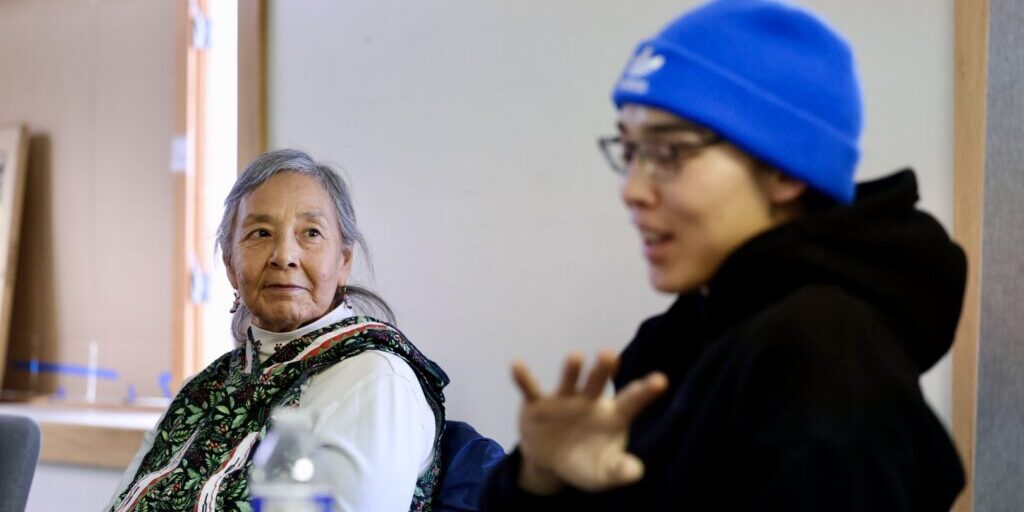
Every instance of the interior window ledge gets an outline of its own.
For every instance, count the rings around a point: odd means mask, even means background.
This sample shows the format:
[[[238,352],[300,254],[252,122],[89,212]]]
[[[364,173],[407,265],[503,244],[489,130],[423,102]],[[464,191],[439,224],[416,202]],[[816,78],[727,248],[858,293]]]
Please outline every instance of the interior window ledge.
[[[39,463],[69,464],[116,469],[122,469],[128,466],[140,446],[144,433],[155,425],[161,414],[160,410],[153,408],[94,408],[90,407],[32,403],[28,404],[0,404],[0,413],[27,416],[33,419],[39,424],[42,436]]]

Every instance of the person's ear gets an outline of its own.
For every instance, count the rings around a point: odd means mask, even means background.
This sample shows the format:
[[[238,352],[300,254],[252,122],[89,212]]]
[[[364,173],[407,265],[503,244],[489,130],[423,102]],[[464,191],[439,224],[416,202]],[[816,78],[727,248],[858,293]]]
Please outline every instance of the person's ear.
[[[347,281],[351,271],[353,256],[353,248],[349,245],[343,245],[342,250],[342,255],[340,263],[341,269],[340,267],[339,281],[338,286],[341,287],[347,285]]]
[[[762,174],[762,187],[769,202],[776,207],[786,207],[795,204],[807,189],[807,185],[804,181],[794,178],[775,169],[770,169]]]
[[[222,257],[228,279],[233,289],[238,290],[238,286],[237,279],[235,274],[233,265],[230,258],[225,254],[223,254]]]

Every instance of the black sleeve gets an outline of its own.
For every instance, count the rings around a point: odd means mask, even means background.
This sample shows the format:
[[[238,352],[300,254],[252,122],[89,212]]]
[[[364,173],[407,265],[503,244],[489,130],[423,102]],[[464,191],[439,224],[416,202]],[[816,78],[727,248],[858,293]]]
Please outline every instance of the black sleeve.
[[[570,489],[551,496],[540,496],[531,494],[521,489],[518,484],[518,477],[522,461],[520,452],[517,448],[505,458],[491,474],[484,490],[480,503],[482,512],[520,512],[525,511],[538,512],[576,510],[587,507],[586,502],[593,498]]]

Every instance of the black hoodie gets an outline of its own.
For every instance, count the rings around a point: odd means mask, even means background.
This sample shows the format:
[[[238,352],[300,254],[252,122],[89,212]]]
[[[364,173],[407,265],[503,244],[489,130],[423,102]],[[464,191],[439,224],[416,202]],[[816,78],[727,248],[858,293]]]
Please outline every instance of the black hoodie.
[[[861,511],[948,510],[964,483],[962,468],[947,433],[923,399],[918,378],[950,349],[960,312],[965,280],[965,256],[932,217],[916,209],[917,187],[912,171],[906,171],[859,186],[856,204],[813,214],[757,236],[730,255],[703,292],[681,296],[665,314],[646,320],[622,355],[616,388],[658,369],[669,376],[670,389],[632,424],[627,449],[644,460],[646,476],[637,484],[596,495],[567,490],[551,498],[534,497],[517,489],[516,480],[521,460],[516,450],[492,476],[482,504],[484,510],[796,510]]]

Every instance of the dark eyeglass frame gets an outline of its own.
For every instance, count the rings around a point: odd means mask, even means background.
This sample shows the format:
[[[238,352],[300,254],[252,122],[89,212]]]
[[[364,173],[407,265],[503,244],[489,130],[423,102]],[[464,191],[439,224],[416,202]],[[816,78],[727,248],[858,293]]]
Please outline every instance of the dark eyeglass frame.
[[[675,177],[685,161],[696,156],[706,148],[722,142],[726,139],[715,133],[711,133],[703,137],[700,141],[665,144],[639,144],[633,143],[635,156],[645,173],[649,176],[659,181],[664,181]],[[621,135],[598,137],[598,145],[603,155],[614,172],[623,177],[627,176],[633,159],[619,161],[615,153],[615,145],[622,145],[622,154],[626,154],[626,144]],[[654,148],[665,151],[669,154],[662,155],[656,158],[671,163],[668,168],[654,163],[649,156]]]

